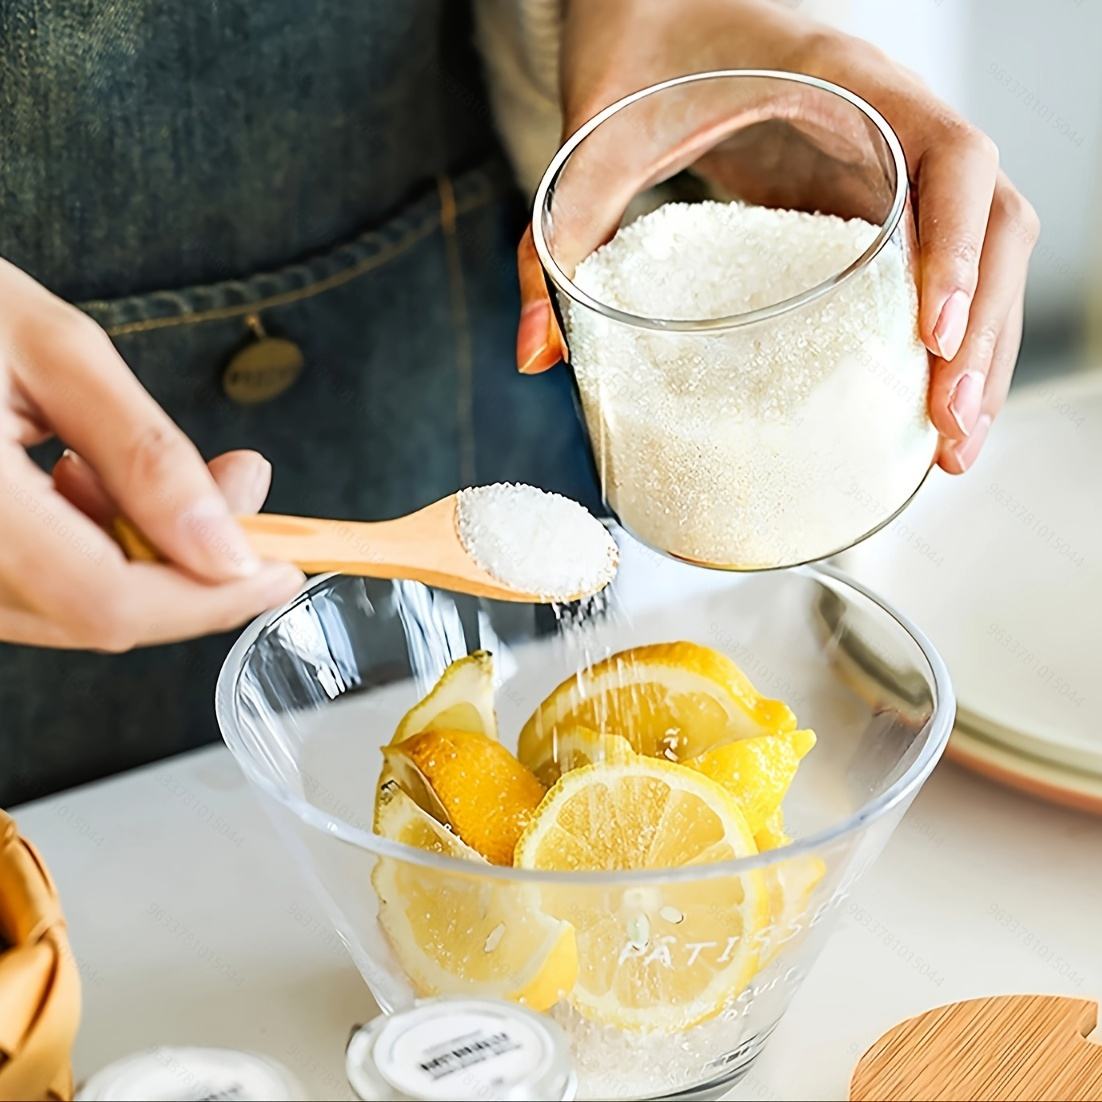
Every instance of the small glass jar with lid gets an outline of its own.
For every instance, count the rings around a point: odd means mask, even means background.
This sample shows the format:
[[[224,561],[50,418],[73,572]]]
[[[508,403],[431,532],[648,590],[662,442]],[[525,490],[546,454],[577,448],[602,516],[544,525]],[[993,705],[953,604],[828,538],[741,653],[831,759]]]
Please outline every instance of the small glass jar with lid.
[[[510,1003],[476,999],[440,998],[419,1001],[407,1010],[380,1017],[354,1030],[345,1053],[348,1081],[359,1098],[369,1102],[401,1102],[438,1099],[521,1100],[528,1102],[567,1102],[575,1098],[577,1084],[564,1034],[547,1018]]]

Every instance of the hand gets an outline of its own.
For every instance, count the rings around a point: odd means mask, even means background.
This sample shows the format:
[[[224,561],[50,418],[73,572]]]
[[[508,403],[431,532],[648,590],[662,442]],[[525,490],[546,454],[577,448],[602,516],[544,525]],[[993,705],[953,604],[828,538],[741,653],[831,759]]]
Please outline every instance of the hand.
[[[999,168],[996,145],[941,102],[913,75],[867,43],[815,23],[770,0],[685,0],[679,4],[620,0],[602,4],[569,3],[564,30],[562,80],[565,136],[609,103],[641,87],[688,72],[726,68],[782,69],[819,76],[854,91],[880,111],[900,137],[915,187],[920,281],[919,332],[931,355],[930,416],[941,437],[937,460],[950,473],[962,473],[975,460],[1008,391],[1020,343],[1027,263],[1040,228],[1036,213]],[[536,373],[553,366],[565,354],[529,230],[518,251],[522,300],[517,357],[521,372]],[[619,171],[623,160],[656,162],[655,150],[606,151]],[[623,182],[625,195],[646,181],[642,171]],[[668,161],[666,176],[681,166]]]
[[[100,327],[9,264],[0,261],[0,570],[0,639],[14,643],[118,651],[227,629],[292,596],[303,576],[286,564],[260,563],[254,556],[232,514],[258,511],[268,491],[271,467],[255,452],[230,452],[205,465],[194,447],[140,385]],[[121,513],[134,522],[165,558],[165,563],[129,563],[104,527]],[[59,460],[51,478],[33,465],[24,448],[56,434],[74,449]]]

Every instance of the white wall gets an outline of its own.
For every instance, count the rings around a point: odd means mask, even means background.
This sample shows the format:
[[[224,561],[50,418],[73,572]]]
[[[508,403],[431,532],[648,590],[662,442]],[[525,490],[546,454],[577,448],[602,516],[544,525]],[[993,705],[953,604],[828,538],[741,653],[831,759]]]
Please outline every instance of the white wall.
[[[999,145],[1005,170],[1037,208],[1044,226],[1031,273],[1030,312],[1034,318],[1084,310],[1089,296],[1102,297],[1102,44],[1102,0],[847,0],[836,5],[836,18],[854,33],[870,38],[909,67],[919,71],[941,95],[989,133]]]

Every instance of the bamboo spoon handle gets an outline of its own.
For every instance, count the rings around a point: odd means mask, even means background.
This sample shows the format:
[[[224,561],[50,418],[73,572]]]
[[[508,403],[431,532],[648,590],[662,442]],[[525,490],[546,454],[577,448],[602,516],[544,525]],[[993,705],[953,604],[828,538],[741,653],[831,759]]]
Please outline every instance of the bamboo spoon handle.
[[[384,579],[406,579],[475,596],[543,604],[548,598],[514,589],[501,582],[474,562],[461,544],[456,527],[454,494],[405,517],[375,522],[349,521],[262,513],[237,518],[252,548],[261,558],[289,562],[308,573],[340,572]],[[122,517],[114,522],[115,537],[131,561],[157,561],[160,556],[136,528]]]
[[[340,571],[379,577],[418,576],[423,569],[433,573],[431,564],[425,565],[431,554],[430,536],[435,535],[439,544],[438,525],[451,502],[447,499],[409,516],[390,521],[364,522],[273,514],[239,515],[236,520],[245,532],[251,547],[259,557],[291,563],[309,573]],[[115,522],[115,535],[130,559],[137,561],[156,561],[160,556],[139,531],[127,520],[119,517]]]
[[[391,577],[403,561],[403,549],[410,543],[401,536],[404,526],[401,521],[360,522],[271,514],[258,514],[237,518],[255,552],[262,558],[291,562],[310,574],[329,571],[366,572],[379,577]],[[407,561],[405,567],[418,565]]]

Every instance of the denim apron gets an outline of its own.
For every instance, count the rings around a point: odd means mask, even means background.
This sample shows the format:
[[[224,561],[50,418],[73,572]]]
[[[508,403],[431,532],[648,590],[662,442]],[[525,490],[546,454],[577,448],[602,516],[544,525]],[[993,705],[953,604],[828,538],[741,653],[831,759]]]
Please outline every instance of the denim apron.
[[[0,254],[97,319],[145,386],[208,457],[235,447],[257,448],[274,463],[269,510],[348,518],[382,518],[411,510],[469,483],[510,479],[540,484],[595,505],[598,496],[564,372],[524,380],[513,369],[517,296],[513,254],[525,214],[497,147],[470,34],[470,12],[455,0],[47,0],[0,0]],[[217,737],[212,704],[215,677],[232,635],[113,656],[0,646],[0,806],[198,746]],[[261,402],[229,385],[226,365],[263,335],[293,342],[304,364],[296,378],[279,378]],[[35,452],[44,464],[57,456],[55,443]]]

